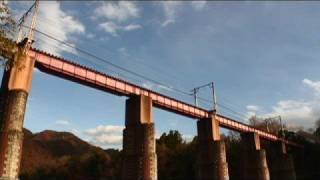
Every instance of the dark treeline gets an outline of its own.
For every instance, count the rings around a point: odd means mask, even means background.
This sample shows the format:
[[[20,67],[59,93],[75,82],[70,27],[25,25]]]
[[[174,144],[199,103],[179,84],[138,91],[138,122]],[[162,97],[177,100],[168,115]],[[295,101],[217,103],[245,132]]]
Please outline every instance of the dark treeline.
[[[111,149],[102,151],[98,147],[83,154],[65,156],[57,158],[54,165],[41,167],[31,171],[22,170],[21,176],[21,180],[38,180],[42,179],[55,180],[53,179],[101,180],[105,179],[112,180],[116,180],[120,179],[121,169],[121,151]],[[163,133],[157,141],[158,171],[158,180],[189,180],[196,179],[197,175],[197,137],[194,137],[190,142],[186,142],[178,131],[171,131],[167,133]],[[298,179],[304,179],[317,180],[320,176],[320,146],[300,133],[295,133],[284,130],[284,134],[286,138],[300,143],[304,145],[303,150],[299,149],[289,148],[289,151],[294,157],[297,174]],[[241,143],[239,134],[231,133],[226,136],[222,136],[226,143],[227,155],[227,159],[229,167],[230,180],[238,180],[241,175]],[[262,141],[262,146],[266,149],[268,153],[272,146],[269,142]],[[314,134],[318,136],[318,128]],[[272,163],[272,160],[268,158],[268,163]]]

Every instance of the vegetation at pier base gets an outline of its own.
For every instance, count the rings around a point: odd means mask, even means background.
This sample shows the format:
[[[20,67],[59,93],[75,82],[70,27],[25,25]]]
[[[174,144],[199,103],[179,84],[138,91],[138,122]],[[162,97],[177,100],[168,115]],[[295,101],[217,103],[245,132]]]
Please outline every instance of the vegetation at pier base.
[[[64,132],[57,132],[48,130],[34,134],[27,130],[24,130],[24,135],[22,165],[20,179],[23,180],[86,180],[120,180],[122,155],[121,151],[113,149],[104,150],[98,147],[93,146],[82,140],[70,133]],[[170,131],[167,133],[163,133],[156,142],[157,147],[158,165],[158,180],[195,180],[197,173],[197,137],[186,141],[178,131]],[[292,148],[288,150],[294,157],[298,179],[317,180],[320,175],[320,145],[315,143],[319,141],[320,122],[314,129],[314,135],[301,131],[296,133],[288,131],[284,131],[285,137],[299,143],[304,145],[304,149],[298,151]],[[241,143],[239,133],[230,133],[223,136],[226,144],[227,158],[229,169],[229,175],[231,180],[238,180],[241,175]],[[262,146],[269,152],[271,146],[267,141],[262,141]],[[254,124],[261,129],[265,128],[262,121],[257,120]],[[271,160],[268,155],[268,163],[272,163]]]

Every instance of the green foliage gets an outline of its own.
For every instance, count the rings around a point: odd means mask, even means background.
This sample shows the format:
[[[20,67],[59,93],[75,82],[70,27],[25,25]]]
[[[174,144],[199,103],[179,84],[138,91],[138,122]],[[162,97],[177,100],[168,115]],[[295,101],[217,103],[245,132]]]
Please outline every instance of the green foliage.
[[[163,133],[158,141],[157,139],[157,145],[158,167],[158,172],[159,180],[176,180],[191,179],[191,180],[196,178],[196,159],[197,155],[196,151],[196,137],[192,142],[188,143],[183,141],[182,136],[178,131],[169,131],[169,134]]]
[[[182,135],[177,131],[170,130],[168,135],[165,133],[162,134],[159,140],[160,145],[161,144],[165,144],[168,148],[172,149],[177,148],[175,147],[183,142]]]

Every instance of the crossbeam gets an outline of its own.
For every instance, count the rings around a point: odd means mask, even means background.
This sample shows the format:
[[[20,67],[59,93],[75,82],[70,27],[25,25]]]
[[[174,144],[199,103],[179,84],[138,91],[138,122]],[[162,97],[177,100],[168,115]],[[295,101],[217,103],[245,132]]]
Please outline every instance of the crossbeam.
[[[156,107],[192,118],[199,119],[207,118],[213,114],[209,111],[192,105],[159,93],[153,91],[134,84],[123,80],[97,71],[81,65],[33,48],[27,54],[36,60],[35,67],[41,71],[50,74],[69,80],[88,86],[110,93],[121,96],[125,96],[129,97],[135,95],[142,95],[151,97],[153,103]],[[295,143],[290,142],[276,136],[276,135],[259,130],[253,127],[224,116],[217,114],[215,116],[219,122],[220,126],[232,130],[239,132],[253,132],[258,134],[262,138],[272,141],[282,141],[293,146],[301,146]]]

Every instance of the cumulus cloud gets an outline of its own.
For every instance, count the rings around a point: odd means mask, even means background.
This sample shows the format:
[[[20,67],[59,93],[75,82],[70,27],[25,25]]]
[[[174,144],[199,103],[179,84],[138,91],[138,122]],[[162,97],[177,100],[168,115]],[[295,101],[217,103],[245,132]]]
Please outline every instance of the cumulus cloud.
[[[193,1],[192,0],[191,5],[195,10],[201,10],[206,6],[207,2],[208,1]]]
[[[56,1],[40,1],[39,7],[40,6],[36,29],[49,35],[75,46],[74,44],[77,40],[77,35],[82,35],[86,33],[86,30],[84,25],[72,15],[72,12],[67,12],[62,10],[60,2]],[[39,33],[35,33],[35,46],[43,50],[56,55],[60,55],[64,51],[73,53],[77,53],[74,49],[66,46]],[[34,3],[30,1],[18,1],[14,2],[9,2],[12,3],[14,17],[18,20],[27,10]],[[30,25],[31,18],[30,14],[26,21],[26,26]],[[24,27],[24,33],[28,33],[29,29]]]
[[[88,137],[89,135],[89,142],[95,145],[99,146],[106,147],[110,145],[120,145],[122,142],[122,132],[124,128],[123,126],[109,125],[100,125],[96,127],[91,129],[86,130],[85,133]]]
[[[118,36],[118,31],[130,31],[138,29],[142,28],[141,27],[141,25],[137,24],[130,24],[126,26],[117,25],[117,24],[111,21],[107,21],[109,22],[106,22],[99,24],[99,27],[105,31],[105,32],[109,33],[114,36]]]
[[[271,112],[266,113],[258,115],[266,118],[268,117],[272,117],[280,115],[286,124],[291,127],[299,127],[310,128],[314,126],[316,120],[320,118],[320,104],[318,103],[320,99],[320,81],[313,81],[305,78],[302,82],[306,87],[311,88],[313,96],[309,99],[305,100],[283,100],[279,101],[276,105],[272,106]],[[252,111],[248,111],[248,115],[250,112],[252,116]]]
[[[100,18],[104,19],[103,20],[99,25],[100,28],[113,36],[118,36],[118,32],[121,31],[131,31],[136,30],[141,28],[143,27],[139,24],[135,24],[129,23],[128,25],[127,21],[130,19],[136,18],[140,16],[140,12],[137,6],[132,2],[122,1],[118,1],[120,2],[103,2],[102,5],[95,9],[93,19]]]
[[[314,93],[318,96],[320,96],[320,81],[315,82],[308,79],[304,79],[303,82],[303,83],[313,89]]]
[[[118,25],[113,22],[109,21],[111,22],[106,22],[99,24],[99,27],[105,31],[105,32],[109,33],[114,36],[117,36],[117,30],[119,29]]]
[[[75,40],[74,35],[79,35],[85,33],[85,26],[71,15],[67,13],[61,9],[60,2],[54,1],[40,1],[40,7],[46,7],[44,8],[40,8],[38,26],[37,24],[37,29],[48,34],[68,43],[74,45],[71,41],[72,36]],[[64,46],[58,42],[48,38],[40,34],[37,34],[36,40],[40,40],[37,45],[41,49],[57,55],[61,55],[61,52],[66,51],[76,53],[73,49],[68,47],[64,47]],[[63,47],[63,48],[58,47]]]
[[[122,133],[122,130],[125,128],[122,126],[109,125],[103,126],[104,125],[100,125],[95,128],[89,129],[86,131],[87,134],[92,135],[109,134],[114,133]]]
[[[111,20],[115,20],[121,22],[125,21],[131,18],[139,17],[139,10],[136,5],[132,2],[126,1],[119,1],[118,3],[110,2],[103,2],[101,6],[100,6],[96,9],[94,14],[99,17],[103,17]]]
[[[89,141],[96,145],[102,146],[113,145],[120,145],[122,142],[122,135],[105,134],[100,134],[102,135],[96,136],[94,137],[93,141]]]

